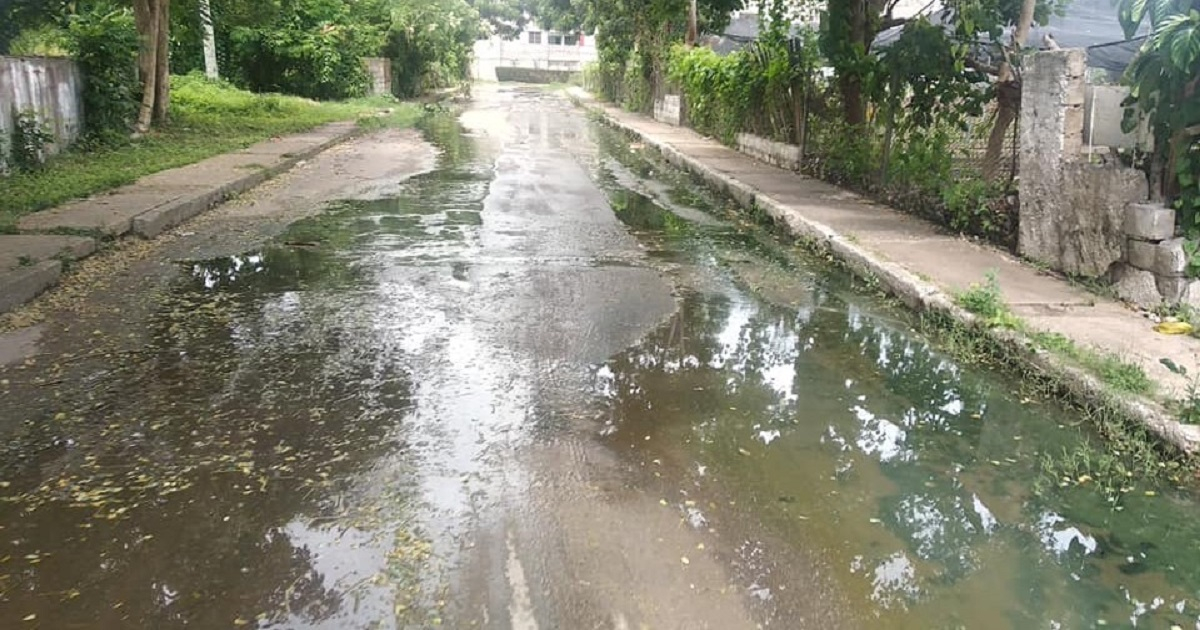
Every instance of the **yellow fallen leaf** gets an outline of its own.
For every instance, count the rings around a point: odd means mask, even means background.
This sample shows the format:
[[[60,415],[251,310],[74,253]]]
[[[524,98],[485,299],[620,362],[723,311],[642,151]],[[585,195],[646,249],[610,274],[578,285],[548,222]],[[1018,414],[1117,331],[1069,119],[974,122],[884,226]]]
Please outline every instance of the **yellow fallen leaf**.
[[[690,564],[690,560],[685,556],[680,558],[683,565],[688,565]]]
[[[23,621],[32,621],[36,619],[38,615],[34,614],[29,614],[23,618]]]
[[[250,623],[248,620],[241,618],[237,618],[232,622],[236,626],[242,626],[247,625]]]
[[[1190,334],[1194,328],[1189,322],[1175,321],[1173,322],[1162,322],[1154,326],[1153,330],[1161,334],[1172,335],[1181,335]]]

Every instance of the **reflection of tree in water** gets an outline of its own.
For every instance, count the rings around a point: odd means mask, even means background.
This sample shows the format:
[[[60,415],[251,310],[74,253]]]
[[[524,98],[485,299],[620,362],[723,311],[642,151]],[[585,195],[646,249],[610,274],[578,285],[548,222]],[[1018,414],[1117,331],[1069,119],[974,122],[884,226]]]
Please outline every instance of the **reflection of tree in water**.
[[[464,131],[457,117],[448,111],[442,111],[425,116],[418,122],[417,127],[424,133],[425,139],[436,146],[441,152],[439,160],[440,170],[448,170],[463,166],[474,159],[476,155],[476,148],[473,141]]]
[[[853,381],[852,392],[870,396],[877,412],[913,431],[911,448],[925,450],[941,439],[958,445],[971,426],[958,419],[987,410],[986,389],[963,382],[959,368],[933,352],[926,344],[879,324],[853,307],[847,311],[836,307],[819,289],[813,289],[805,305],[798,310],[713,296],[688,295],[678,314],[634,349],[609,361],[605,378],[612,382],[603,385],[615,400],[631,404],[648,396],[644,381],[687,372],[710,373],[722,396],[739,397],[752,390],[764,395],[762,411],[775,410],[767,416],[780,423],[795,423],[795,412],[809,400],[827,398],[846,387],[845,380]]]
[[[828,430],[858,449],[837,456],[852,459],[866,455],[881,461],[883,474],[894,479],[900,488],[924,488],[927,479],[979,458],[973,449],[980,430],[971,416],[988,411],[988,389],[982,382],[965,379],[960,369],[932,350],[926,343],[884,324],[853,305],[844,307],[815,287],[797,309],[710,296],[688,295],[678,315],[634,349],[613,359],[598,373],[598,387],[611,402],[616,420],[639,423],[633,434],[649,432],[654,422],[671,421],[670,409],[683,409],[680,420],[703,425],[701,432],[721,441],[738,440],[751,427],[770,440],[796,433],[799,440]],[[968,573],[975,563],[972,546],[988,533],[969,493],[956,487],[886,498],[881,508],[888,524],[918,558],[943,565],[947,580]],[[707,427],[715,414],[717,423],[738,424],[734,434],[720,427]],[[732,419],[720,420],[723,415],[747,418],[747,427]]]

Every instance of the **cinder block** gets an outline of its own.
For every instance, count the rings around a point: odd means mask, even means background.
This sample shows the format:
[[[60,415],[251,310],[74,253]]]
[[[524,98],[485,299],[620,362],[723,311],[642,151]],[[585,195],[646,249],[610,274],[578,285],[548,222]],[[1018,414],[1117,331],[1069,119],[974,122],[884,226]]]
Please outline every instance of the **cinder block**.
[[[1173,238],[1175,229],[1175,211],[1160,204],[1145,203],[1127,204],[1125,214],[1124,229],[1127,236],[1134,239],[1148,241],[1160,241]]]

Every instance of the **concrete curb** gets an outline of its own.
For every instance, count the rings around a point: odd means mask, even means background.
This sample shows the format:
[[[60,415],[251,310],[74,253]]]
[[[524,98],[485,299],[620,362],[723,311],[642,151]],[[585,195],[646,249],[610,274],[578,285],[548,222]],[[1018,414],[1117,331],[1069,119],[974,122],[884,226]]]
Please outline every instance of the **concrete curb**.
[[[354,125],[323,142],[298,152],[289,154],[277,163],[207,190],[184,195],[143,212],[132,218],[129,225],[118,222],[102,236],[119,238],[135,235],[145,239],[153,239],[228,200],[292,169],[301,162],[309,159],[337,145],[359,136],[366,132],[361,126]],[[0,273],[0,313],[8,312],[31,301],[58,283],[63,271],[63,262],[55,260],[41,262],[33,266]],[[82,260],[98,250],[93,246],[76,258]]]
[[[335,146],[363,134],[362,127],[355,126],[346,132],[307,150],[293,154],[274,165],[244,176],[214,189],[182,198],[152,209],[133,218],[131,233],[146,239],[152,239],[237,195],[249,190],[292,169],[299,163]]]
[[[62,273],[62,261],[54,260],[40,262],[28,267],[21,267],[5,273],[0,273],[0,314],[9,311],[35,298],[49,288],[57,284]]]
[[[610,125],[638,138],[661,153],[668,162],[699,177],[713,189],[727,194],[744,208],[759,208],[796,237],[835,257],[858,275],[879,280],[885,288],[916,312],[943,315],[960,324],[986,335],[1021,365],[1054,381],[1076,403],[1088,409],[1109,409],[1143,425],[1165,442],[1190,455],[1200,453],[1200,427],[1180,423],[1159,404],[1149,399],[1120,394],[1112,391],[1097,378],[1053,354],[1039,350],[1031,339],[1018,331],[985,326],[973,314],[958,306],[952,296],[939,287],[922,279],[906,268],[855,244],[853,240],[825,225],[803,216],[800,212],[732,177],[716,171],[670,145],[648,136],[610,115],[604,106],[584,100],[568,91],[568,96],[576,105],[598,114]]]

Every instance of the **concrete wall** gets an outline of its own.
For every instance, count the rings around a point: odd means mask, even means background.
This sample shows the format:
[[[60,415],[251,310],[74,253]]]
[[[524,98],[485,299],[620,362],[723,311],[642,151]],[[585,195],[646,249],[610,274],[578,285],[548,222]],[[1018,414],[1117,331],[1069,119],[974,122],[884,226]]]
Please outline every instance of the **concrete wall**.
[[[388,95],[392,94],[392,70],[391,61],[386,58],[364,58],[364,63],[371,79],[371,84],[368,90],[368,95]]]
[[[569,70],[551,69],[539,69],[516,67],[496,67],[494,71],[497,80],[503,82],[515,82],[541,84],[560,83],[568,83],[575,73]]]
[[[801,167],[801,146],[777,142],[756,135],[745,133],[738,133],[737,138],[738,150],[762,161],[784,168],[798,171]]]
[[[498,37],[477,41],[473,48],[472,79],[490,81],[502,80],[497,76],[496,68],[514,68],[546,70],[570,73],[582,71],[583,66],[598,59],[598,54],[593,37],[580,35],[580,43],[572,45],[550,44],[551,35],[562,36],[552,31],[544,31],[532,24],[514,40],[507,40]],[[532,43],[530,33],[537,34]]]
[[[1121,104],[1130,94],[1129,87],[1114,85],[1087,85],[1085,95],[1084,141],[1089,147],[1134,148],[1149,150],[1153,144],[1148,124],[1144,119],[1135,131],[1127,133],[1122,130],[1122,123],[1125,113],[1125,107]]]
[[[1088,277],[1100,277],[1108,274],[1124,255],[1126,236],[1124,230],[1126,206],[1147,199],[1148,185],[1142,172],[1116,165],[1099,166],[1089,162],[1084,142],[1086,87],[1084,78],[1086,57],[1082,49],[1038,52],[1027,58],[1023,79],[1019,142],[1020,204],[1018,252],[1027,257],[1046,264],[1055,270]]]
[[[677,95],[666,95],[661,98],[655,99],[654,108],[654,118],[660,122],[666,123],[677,126],[682,125],[682,105],[681,96]]]
[[[83,127],[82,76],[74,60],[61,58],[19,57],[0,57],[0,163],[7,160],[15,113],[32,110],[53,134],[55,141],[48,151],[55,152],[64,149],[79,137]]]

